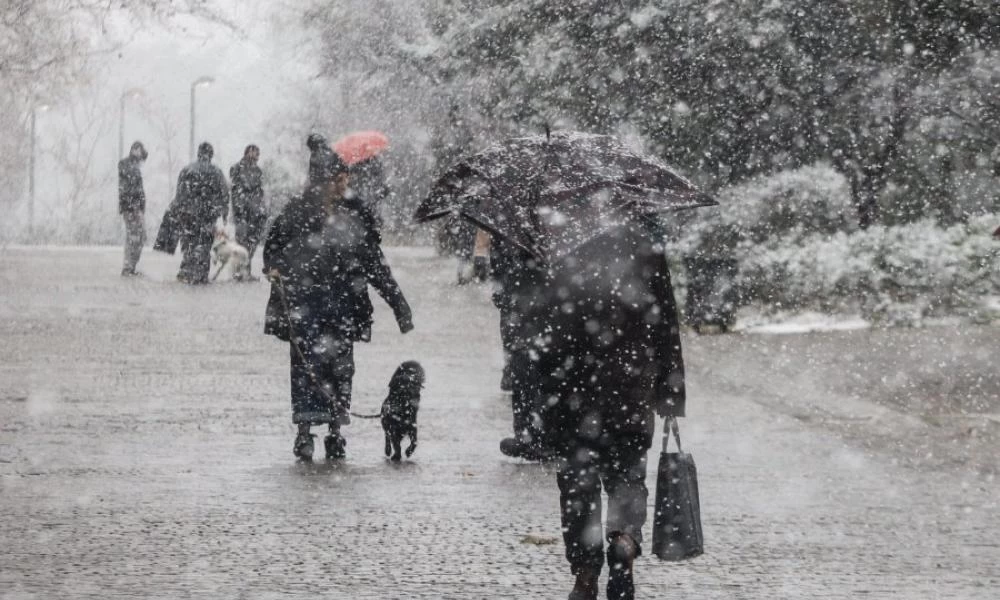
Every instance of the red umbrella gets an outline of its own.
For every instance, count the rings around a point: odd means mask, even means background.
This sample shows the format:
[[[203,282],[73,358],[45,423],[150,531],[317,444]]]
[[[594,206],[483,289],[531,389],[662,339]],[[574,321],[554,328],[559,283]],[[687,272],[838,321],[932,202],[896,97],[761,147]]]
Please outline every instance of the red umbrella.
[[[333,144],[333,148],[345,163],[350,166],[378,155],[388,148],[390,139],[384,134],[377,131],[361,131],[346,135]]]

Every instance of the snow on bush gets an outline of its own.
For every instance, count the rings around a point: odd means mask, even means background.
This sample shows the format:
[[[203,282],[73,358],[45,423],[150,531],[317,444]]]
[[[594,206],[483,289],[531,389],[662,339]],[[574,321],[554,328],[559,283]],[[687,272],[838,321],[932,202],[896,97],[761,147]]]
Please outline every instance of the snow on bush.
[[[817,165],[758,179],[719,193],[720,207],[692,213],[671,235],[670,252],[676,256],[699,255],[735,259],[739,265],[738,286],[745,302],[758,304],[767,311],[818,310],[825,312],[861,312],[869,319],[886,322],[908,322],[931,315],[971,314],[991,295],[1000,294],[1000,244],[990,234],[1000,223],[1000,214],[973,217],[966,223],[944,228],[929,219],[892,227],[873,227],[861,232],[856,226],[854,208],[844,179],[829,166]]]

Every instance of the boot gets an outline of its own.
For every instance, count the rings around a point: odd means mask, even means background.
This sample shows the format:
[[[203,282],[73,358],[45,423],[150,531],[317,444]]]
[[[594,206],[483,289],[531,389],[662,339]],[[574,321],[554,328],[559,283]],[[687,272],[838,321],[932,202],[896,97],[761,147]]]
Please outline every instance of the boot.
[[[293,454],[302,461],[311,461],[314,450],[314,441],[315,435],[309,433],[308,429],[304,431],[300,429],[295,441],[293,448]]]
[[[634,561],[639,552],[639,546],[629,534],[617,533],[611,534],[607,555],[607,562],[609,566],[609,576],[607,586],[607,600],[634,600],[635,592],[633,579]]]
[[[345,458],[346,454],[346,441],[340,433],[339,428],[339,424],[335,425],[331,423],[329,434],[324,438],[324,443],[327,460],[337,460]]]
[[[590,570],[583,570],[577,574],[575,584],[567,600],[597,600],[598,584],[598,573]]]

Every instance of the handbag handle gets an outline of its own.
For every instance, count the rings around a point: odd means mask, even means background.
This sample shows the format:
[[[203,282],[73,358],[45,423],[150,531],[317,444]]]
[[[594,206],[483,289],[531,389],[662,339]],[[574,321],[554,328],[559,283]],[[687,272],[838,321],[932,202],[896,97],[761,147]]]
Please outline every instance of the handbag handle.
[[[669,417],[664,420],[664,433],[662,441],[662,451],[667,453],[669,444],[670,434],[672,433],[677,445],[678,452],[683,454],[680,437],[678,423],[676,417]]]

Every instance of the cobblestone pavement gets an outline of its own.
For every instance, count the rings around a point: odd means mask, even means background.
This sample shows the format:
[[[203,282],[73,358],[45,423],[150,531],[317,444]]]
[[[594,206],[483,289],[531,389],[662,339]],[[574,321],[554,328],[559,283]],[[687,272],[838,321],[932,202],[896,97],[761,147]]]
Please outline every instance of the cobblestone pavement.
[[[0,249],[0,598],[469,598],[564,598],[572,582],[562,556],[554,476],[549,469],[500,456],[496,443],[509,429],[508,401],[498,390],[500,356],[495,313],[484,287],[454,287],[452,264],[423,249],[389,249],[390,260],[415,309],[416,332],[400,337],[384,304],[377,308],[374,342],[359,348],[355,409],[376,411],[394,365],[408,357],[423,360],[429,376],[420,415],[421,444],[412,461],[393,466],[380,455],[382,437],[377,421],[357,421],[347,429],[349,458],[343,465],[297,464],[292,459],[286,346],[260,334],[267,287],[262,283],[189,289],[171,280],[178,259],[145,251],[143,280],[120,280],[117,249]],[[682,423],[686,447],[698,460],[706,541],[706,555],[680,565],[640,558],[637,579],[640,598],[995,598],[1000,591],[1000,497],[996,480],[969,472],[913,469],[794,415],[767,408],[764,397],[713,383],[713,372],[739,373],[742,365],[706,339],[688,339],[692,364],[689,418]],[[528,533],[555,544],[521,543]]]

